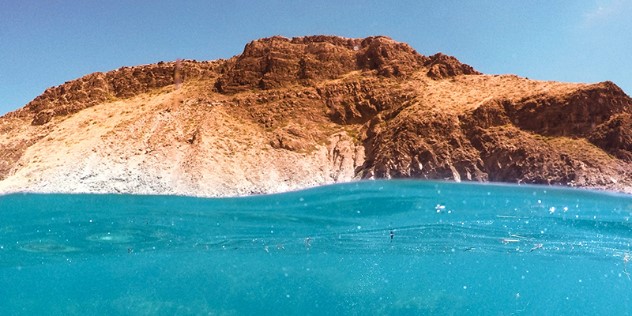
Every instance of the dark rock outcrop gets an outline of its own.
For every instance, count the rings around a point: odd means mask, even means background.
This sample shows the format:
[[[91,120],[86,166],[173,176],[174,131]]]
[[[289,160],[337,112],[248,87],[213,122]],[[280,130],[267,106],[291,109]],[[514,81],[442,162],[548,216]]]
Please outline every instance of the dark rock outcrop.
[[[513,123],[523,129],[547,136],[587,136],[598,125],[610,119],[615,113],[629,113],[632,109],[632,104],[628,96],[619,88],[610,81],[592,85],[580,88],[570,95],[554,96],[543,94],[531,96],[512,104],[506,103],[505,110]]]
[[[413,97],[415,93],[409,89],[404,89],[388,85],[384,85],[380,80],[372,79],[363,79],[365,80],[353,81],[324,85],[318,88],[317,91],[329,110],[328,113],[331,120],[339,124],[358,124],[367,122],[380,112],[392,111],[406,106]]]
[[[596,145],[620,159],[630,162],[632,162],[632,115],[629,110],[628,112],[620,113],[612,115],[607,121],[593,129],[589,136],[589,140]]]
[[[254,41],[246,45],[243,53],[230,61],[227,70],[217,81],[215,87],[221,93],[233,93],[255,89],[273,89],[298,84],[309,85],[321,81],[339,78],[343,75],[356,70],[367,71],[374,71],[377,75],[387,77],[398,77],[408,75],[422,67],[429,59],[419,54],[407,44],[396,42],[389,38],[381,36],[362,39],[346,39],[338,37],[322,36],[299,37],[290,39],[278,36]]]
[[[434,79],[442,79],[455,76],[462,75],[480,75],[481,73],[477,71],[472,67],[457,60],[455,57],[442,54],[443,53],[438,53],[429,57],[424,64],[424,66],[430,68],[427,72],[428,76]]]

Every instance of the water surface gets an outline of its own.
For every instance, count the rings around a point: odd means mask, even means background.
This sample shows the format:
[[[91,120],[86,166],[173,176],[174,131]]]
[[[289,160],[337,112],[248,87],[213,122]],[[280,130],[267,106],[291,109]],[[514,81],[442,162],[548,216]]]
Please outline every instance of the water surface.
[[[632,196],[548,187],[408,181],[373,181],[329,186],[283,194],[237,198],[212,199],[166,196],[23,194],[0,196],[0,308],[2,315],[313,315],[478,315],[563,314],[624,315],[632,313],[632,222]]]

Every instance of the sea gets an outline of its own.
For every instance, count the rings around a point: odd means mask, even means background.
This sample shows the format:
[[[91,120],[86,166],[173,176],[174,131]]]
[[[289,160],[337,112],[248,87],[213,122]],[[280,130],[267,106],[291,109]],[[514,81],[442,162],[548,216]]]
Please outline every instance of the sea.
[[[339,184],[280,194],[230,198],[206,198],[109,194],[13,194],[0,196],[0,315],[628,315],[632,314],[632,195],[545,186],[511,185],[400,180]]]

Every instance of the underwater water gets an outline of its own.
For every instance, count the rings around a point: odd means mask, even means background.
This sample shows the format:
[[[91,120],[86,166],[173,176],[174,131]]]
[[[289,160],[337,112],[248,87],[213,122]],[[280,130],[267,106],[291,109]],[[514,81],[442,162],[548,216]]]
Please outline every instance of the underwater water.
[[[0,315],[483,315],[624,315],[632,313],[632,196],[552,187],[452,183],[421,181],[372,181],[328,186],[283,194],[217,199],[165,196],[22,194],[0,195]]]

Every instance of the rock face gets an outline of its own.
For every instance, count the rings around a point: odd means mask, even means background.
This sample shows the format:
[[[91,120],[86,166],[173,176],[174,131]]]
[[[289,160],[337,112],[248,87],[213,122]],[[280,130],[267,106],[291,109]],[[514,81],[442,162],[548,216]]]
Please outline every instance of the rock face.
[[[377,75],[385,77],[397,77],[409,75],[421,68],[429,59],[419,54],[406,44],[397,42],[385,37],[371,37],[364,39],[350,39],[328,36],[315,36],[289,39],[281,37],[275,37],[254,41],[248,44],[241,55],[229,61],[225,74],[220,77],[215,86],[220,93],[233,93],[255,89],[274,89],[298,84],[309,85],[325,80],[335,79],[345,74],[358,70],[374,70]]]
[[[441,53],[437,53],[429,58],[424,64],[429,69],[427,73],[428,77],[435,79],[442,79],[455,76],[462,75],[480,75],[480,73],[470,66],[465,64],[460,63],[457,59],[451,56],[448,56]]]
[[[573,84],[529,80],[511,75],[483,75],[455,58],[439,53],[426,58],[407,45],[382,36],[357,39],[325,36],[291,38],[273,37],[250,42],[241,54],[230,59],[209,62],[181,61],[123,68],[105,73],[95,73],[49,89],[21,109],[0,118],[0,167],[0,192],[28,191],[49,192],[111,192],[175,194],[219,196],[278,192],[329,183],[374,178],[417,178],[462,181],[490,181],[577,186],[632,192],[632,99],[613,83]]]
[[[32,121],[32,125],[42,125],[47,123],[55,116],[66,115],[74,113],[91,106],[118,98],[128,98],[143,93],[174,84],[177,76],[181,80],[192,80],[212,75],[216,71],[217,62],[178,61],[166,63],[161,61],[157,64],[134,67],[123,67],[109,73],[94,73],[73,81],[67,82],[65,84],[47,89],[43,94],[37,97],[26,105],[27,110],[35,113]]]

